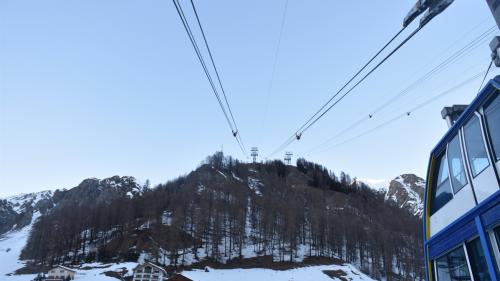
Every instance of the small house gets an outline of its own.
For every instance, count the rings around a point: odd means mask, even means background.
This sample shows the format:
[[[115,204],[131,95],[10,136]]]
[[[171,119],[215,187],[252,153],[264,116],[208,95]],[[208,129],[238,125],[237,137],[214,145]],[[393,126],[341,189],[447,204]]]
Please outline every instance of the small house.
[[[49,271],[45,280],[48,281],[61,281],[74,280],[76,273],[76,271],[74,270],[61,265],[57,265]]]
[[[168,279],[168,275],[167,271],[163,268],[150,262],[145,262],[142,264],[140,264],[136,267],[133,270],[134,275],[133,276],[133,281],[165,281]]]

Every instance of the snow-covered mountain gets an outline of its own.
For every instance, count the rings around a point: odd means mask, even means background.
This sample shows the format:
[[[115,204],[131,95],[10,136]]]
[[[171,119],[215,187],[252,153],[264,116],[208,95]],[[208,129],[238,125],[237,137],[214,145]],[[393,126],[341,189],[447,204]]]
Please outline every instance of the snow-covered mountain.
[[[32,220],[34,213],[38,212],[44,214],[48,209],[53,208],[52,191],[41,191],[41,192],[22,194],[8,197],[0,200],[0,235],[12,229],[20,229],[30,224]]]
[[[386,200],[391,200],[395,202],[402,208],[406,208],[412,212],[415,216],[421,216],[423,211],[423,199],[425,187],[425,180],[413,174],[404,174],[391,181],[386,194]]]
[[[104,201],[108,202],[118,197],[132,198],[141,195],[146,191],[147,187],[142,186],[134,177],[124,176],[114,176],[109,178],[101,179],[94,178],[86,179],[77,186],[69,190],[44,191],[25,194],[21,194],[0,199],[0,235],[14,229],[21,229],[31,223],[35,212],[42,214],[51,209],[60,203],[63,205],[74,204],[85,204]]]
[[[360,181],[375,190],[377,190],[385,193],[385,199],[393,201],[399,206],[407,209],[416,216],[421,216],[423,211],[423,198],[425,187],[425,180],[413,174],[403,174],[390,181],[386,180],[380,180],[360,179]]]
[[[393,241],[392,235],[412,236],[405,224],[418,224],[418,219],[382,199],[394,201],[403,200],[403,207],[414,199],[412,185],[420,182],[405,174],[397,178],[384,187],[382,182],[377,182],[384,193],[374,192],[369,189],[357,189],[346,174],[336,177],[320,165],[303,160],[297,167],[284,165],[278,161],[257,164],[241,163],[219,157],[217,153],[188,175],[151,189],[138,183],[135,178],[114,176],[106,179],[88,178],[72,189],[13,196],[0,201],[0,215],[9,225],[0,235],[0,262],[7,259],[11,262],[0,265],[0,276],[17,272],[38,272],[40,266],[48,266],[48,259],[76,268],[80,276],[92,276],[92,280],[110,280],[101,274],[106,270],[120,268],[116,261],[126,262],[128,272],[138,262],[148,259],[165,266],[206,266],[207,261],[210,266],[226,268],[247,267],[275,268],[286,262],[295,262],[297,266],[335,263],[336,266],[310,266],[310,270],[293,272],[317,277],[308,280],[321,280],[330,278],[324,270],[335,275],[341,270],[347,280],[359,274],[341,263],[349,252],[355,252],[356,236],[352,235],[358,226],[380,237],[371,241],[373,247],[380,247],[379,240]],[[408,275],[408,272],[384,272],[380,263],[373,266],[363,256],[359,261],[350,259],[354,266],[367,272],[376,278],[382,278],[388,274]],[[232,274],[239,271],[215,269],[206,275],[204,271],[187,273],[199,280],[222,280],[219,275]],[[277,280],[288,280],[292,273],[280,274],[271,269],[265,270],[250,269],[243,274],[273,278]],[[309,244],[314,235],[339,238],[328,243],[339,243],[335,249],[326,243],[320,247]],[[386,213],[392,214],[391,221],[401,219],[401,224],[388,223]],[[330,234],[311,231],[323,227],[329,228]],[[419,252],[406,244],[401,243],[401,247],[407,247],[409,252]],[[264,226],[276,224],[282,225],[269,230]],[[322,253],[326,248],[333,253],[325,257]],[[218,232],[202,232],[203,229],[218,229]],[[308,263],[319,256],[322,260],[317,263]],[[272,247],[276,243],[285,243],[281,248]],[[10,280],[31,280],[19,278],[12,276]],[[282,239],[288,234],[291,242]],[[206,219],[208,215],[221,220]],[[320,225],[321,220],[332,225]],[[292,229],[303,229],[299,234]],[[284,228],[291,223],[294,228]],[[87,272],[85,267],[93,268]],[[381,229],[384,233],[374,232]],[[88,265],[83,262],[94,262]]]

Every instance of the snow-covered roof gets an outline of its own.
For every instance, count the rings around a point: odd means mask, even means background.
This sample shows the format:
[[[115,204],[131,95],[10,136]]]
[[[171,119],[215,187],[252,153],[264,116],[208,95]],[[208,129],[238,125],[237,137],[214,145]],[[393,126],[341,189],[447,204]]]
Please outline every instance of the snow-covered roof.
[[[156,269],[160,270],[165,273],[167,273],[165,269],[162,267],[150,262],[147,261],[142,264],[136,265],[138,266],[133,269],[135,271],[146,266],[150,266]]]
[[[53,268],[52,269],[52,270],[58,268],[59,268],[69,271],[76,273],[76,270],[74,270],[70,268],[60,265],[58,265]]]

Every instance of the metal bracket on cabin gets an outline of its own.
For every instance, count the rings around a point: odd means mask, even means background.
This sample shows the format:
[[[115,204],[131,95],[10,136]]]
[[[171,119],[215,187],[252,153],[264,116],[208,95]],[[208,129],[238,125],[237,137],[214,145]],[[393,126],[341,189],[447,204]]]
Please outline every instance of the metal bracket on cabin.
[[[403,22],[403,26],[406,27],[414,20],[423,13],[425,13],[420,20],[420,27],[422,27],[430,21],[434,17],[439,14],[447,8],[455,0],[417,0],[416,4],[412,8],[408,13]]]

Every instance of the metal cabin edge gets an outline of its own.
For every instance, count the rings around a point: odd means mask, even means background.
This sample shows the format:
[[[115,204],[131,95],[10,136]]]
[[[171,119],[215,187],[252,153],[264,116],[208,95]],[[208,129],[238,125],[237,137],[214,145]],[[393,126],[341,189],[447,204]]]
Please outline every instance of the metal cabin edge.
[[[429,156],[428,167],[426,178],[426,187],[424,193],[424,208],[422,216],[425,266],[425,278],[429,281],[433,281],[437,280],[436,273],[433,268],[433,260],[460,245],[477,236],[480,238],[482,244],[490,258],[487,260],[489,271],[493,273],[491,277],[491,281],[496,281],[500,280],[497,272],[492,261],[492,254],[488,248],[483,227],[497,225],[500,214],[500,190],[494,193],[491,197],[477,205],[456,219],[447,226],[431,236],[430,223],[431,214],[430,203],[432,195],[432,191],[435,174],[437,158],[442,153],[447,150],[448,143],[457,135],[459,130],[472,118],[476,111],[490,99],[496,91],[500,91],[500,75],[490,80],[486,84],[458,118],[447,131],[432,150]],[[451,233],[453,237],[446,237]],[[492,166],[496,165],[493,161]]]

